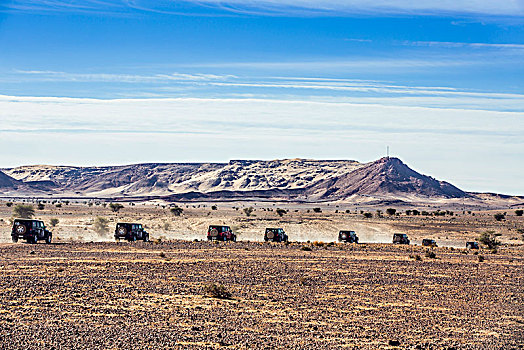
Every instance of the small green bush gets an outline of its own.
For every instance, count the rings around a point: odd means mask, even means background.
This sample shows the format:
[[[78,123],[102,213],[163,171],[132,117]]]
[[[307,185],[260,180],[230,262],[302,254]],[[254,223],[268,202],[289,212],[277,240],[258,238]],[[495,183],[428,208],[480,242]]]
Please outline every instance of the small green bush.
[[[222,299],[231,299],[232,297],[232,293],[227,290],[225,286],[213,283],[204,287],[204,290],[208,296],[215,298]]]

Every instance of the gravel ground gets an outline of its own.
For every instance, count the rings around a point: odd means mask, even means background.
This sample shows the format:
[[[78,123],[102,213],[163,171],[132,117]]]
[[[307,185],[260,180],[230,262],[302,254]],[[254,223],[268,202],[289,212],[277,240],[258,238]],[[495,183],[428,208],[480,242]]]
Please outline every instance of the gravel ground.
[[[422,247],[375,244],[348,245],[336,244],[320,246],[303,243],[279,244],[251,242],[175,242],[128,243],[6,244],[0,244],[0,348],[5,349],[278,349],[402,348],[423,349],[524,349],[524,251],[522,247],[503,247],[495,255],[483,250],[477,255],[460,249],[435,248],[436,259],[426,257]],[[211,297],[205,287],[212,283],[223,285],[232,295],[231,300]],[[479,254],[486,258],[479,262]],[[413,259],[418,254],[423,260]]]

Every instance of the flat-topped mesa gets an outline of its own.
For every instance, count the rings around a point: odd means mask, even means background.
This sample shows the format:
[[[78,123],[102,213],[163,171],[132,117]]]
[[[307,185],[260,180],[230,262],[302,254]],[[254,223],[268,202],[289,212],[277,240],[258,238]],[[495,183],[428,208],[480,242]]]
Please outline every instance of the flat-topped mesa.
[[[305,159],[257,160],[231,160],[227,163],[151,163],[101,167],[31,166],[6,169],[0,180],[6,184],[0,193],[13,193],[20,185],[38,194],[100,197],[142,197],[146,196],[158,198],[193,193],[193,197],[209,196],[227,199],[231,196],[238,198],[273,198],[277,192],[280,199],[313,201],[320,200],[330,201],[345,200],[353,196],[371,196],[393,198],[417,197],[460,198],[467,196],[465,192],[446,182],[436,180],[412,170],[399,159],[394,157],[385,157],[375,161],[363,164],[353,160],[321,160]]]

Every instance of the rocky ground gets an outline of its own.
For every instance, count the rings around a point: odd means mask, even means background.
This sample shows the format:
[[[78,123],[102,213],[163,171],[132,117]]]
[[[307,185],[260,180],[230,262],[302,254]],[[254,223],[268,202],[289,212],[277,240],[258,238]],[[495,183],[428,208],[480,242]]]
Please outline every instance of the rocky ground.
[[[0,349],[211,349],[218,348],[241,349],[326,349],[354,348],[365,349],[390,348],[439,349],[519,349],[524,347],[524,248],[506,245],[495,254],[485,251],[476,254],[461,249],[435,248],[436,258],[426,257],[426,250],[419,246],[395,246],[388,244],[365,244],[357,245],[292,243],[288,245],[256,242],[221,243],[181,241],[148,243],[76,242],[47,245],[0,243]],[[222,286],[232,295],[231,299],[219,299],[210,295],[207,286],[214,283]]]

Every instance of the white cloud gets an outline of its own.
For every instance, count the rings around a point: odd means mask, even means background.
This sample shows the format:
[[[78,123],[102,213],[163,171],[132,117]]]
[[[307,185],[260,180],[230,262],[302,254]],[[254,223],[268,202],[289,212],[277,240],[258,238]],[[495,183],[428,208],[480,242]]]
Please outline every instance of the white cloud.
[[[47,97],[0,96],[0,148],[14,151],[0,153],[0,166],[9,166],[32,163],[67,163],[87,165],[158,161],[225,161],[236,158],[267,159],[290,157],[321,158],[337,158],[371,160],[381,156],[387,144],[408,163],[431,170],[432,175],[452,182],[469,190],[501,191],[519,194],[524,192],[520,178],[524,170],[523,147],[524,113],[389,106],[374,104],[336,103],[258,99],[129,99],[107,100]],[[494,168],[507,170],[493,178],[489,176]],[[479,178],[479,174],[483,174],[481,183],[471,183],[464,179]],[[504,189],[494,184],[507,184]]]

